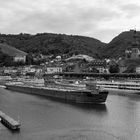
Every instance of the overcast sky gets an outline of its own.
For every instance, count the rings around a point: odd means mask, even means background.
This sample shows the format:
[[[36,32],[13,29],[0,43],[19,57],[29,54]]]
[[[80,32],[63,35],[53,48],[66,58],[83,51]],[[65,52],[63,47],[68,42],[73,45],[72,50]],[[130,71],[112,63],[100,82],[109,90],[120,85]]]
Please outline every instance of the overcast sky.
[[[15,33],[13,34],[24,33],[32,33],[32,34],[45,32],[54,33],[60,33],[76,35],[81,35],[93,37],[98,39],[104,42],[110,42],[115,36],[124,31],[136,28],[138,30],[140,30],[140,0],[0,0],[0,33],[4,33],[8,34]]]

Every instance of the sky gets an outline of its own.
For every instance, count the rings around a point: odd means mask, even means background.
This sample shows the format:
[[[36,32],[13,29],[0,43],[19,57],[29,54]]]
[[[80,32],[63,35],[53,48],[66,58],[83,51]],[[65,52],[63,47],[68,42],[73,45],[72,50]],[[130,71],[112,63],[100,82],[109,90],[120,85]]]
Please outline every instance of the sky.
[[[44,33],[44,32],[51,33],[58,33],[72,35],[78,35],[92,37],[100,40],[100,41],[108,43],[117,35],[124,31],[128,31],[131,29],[135,29],[140,30],[140,0],[0,0],[0,33],[8,34],[31,33],[29,34]]]

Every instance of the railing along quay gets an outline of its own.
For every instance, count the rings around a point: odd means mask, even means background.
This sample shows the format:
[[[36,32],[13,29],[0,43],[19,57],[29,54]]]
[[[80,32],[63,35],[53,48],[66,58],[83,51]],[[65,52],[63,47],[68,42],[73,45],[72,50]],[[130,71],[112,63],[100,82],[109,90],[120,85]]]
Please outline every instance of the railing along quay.
[[[52,75],[50,76],[55,75],[56,75],[56,74],[60,76],[62,76],[68,78],[79,78],[90,77],[97,78],[112,79],[129,79],[127,78],[133,79],[137,79],[137,78],[139,79],[140,78],[140,74],[132,73],[113,73],[109,74],[99,73],[80,73],[68,72],[64,72],[62,73],[58,73],[46,74],[43,76]]]

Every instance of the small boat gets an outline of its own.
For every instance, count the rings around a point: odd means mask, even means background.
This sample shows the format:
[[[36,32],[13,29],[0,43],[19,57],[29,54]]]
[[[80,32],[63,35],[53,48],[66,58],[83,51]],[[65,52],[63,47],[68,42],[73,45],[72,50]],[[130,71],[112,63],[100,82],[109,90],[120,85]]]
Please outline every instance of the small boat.
[[[2,123],[7,127],[12,130],[19,130],[20,129],[20,125],[22,125],[17,121],[16,121],[12,118],[7,115],[1,111],[0,112],[0,118]]]

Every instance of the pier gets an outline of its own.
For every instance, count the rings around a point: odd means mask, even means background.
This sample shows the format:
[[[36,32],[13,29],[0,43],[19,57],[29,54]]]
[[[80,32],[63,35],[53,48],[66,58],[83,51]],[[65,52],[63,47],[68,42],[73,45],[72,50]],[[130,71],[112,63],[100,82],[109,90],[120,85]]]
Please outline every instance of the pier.
[[[21,124],[17,121],[16,121],[12,118],[7,115],[1,111],[0,110],[0,115],[1,123],[3,124],[8,128],[12,130],[20,130],[20,126]]]

